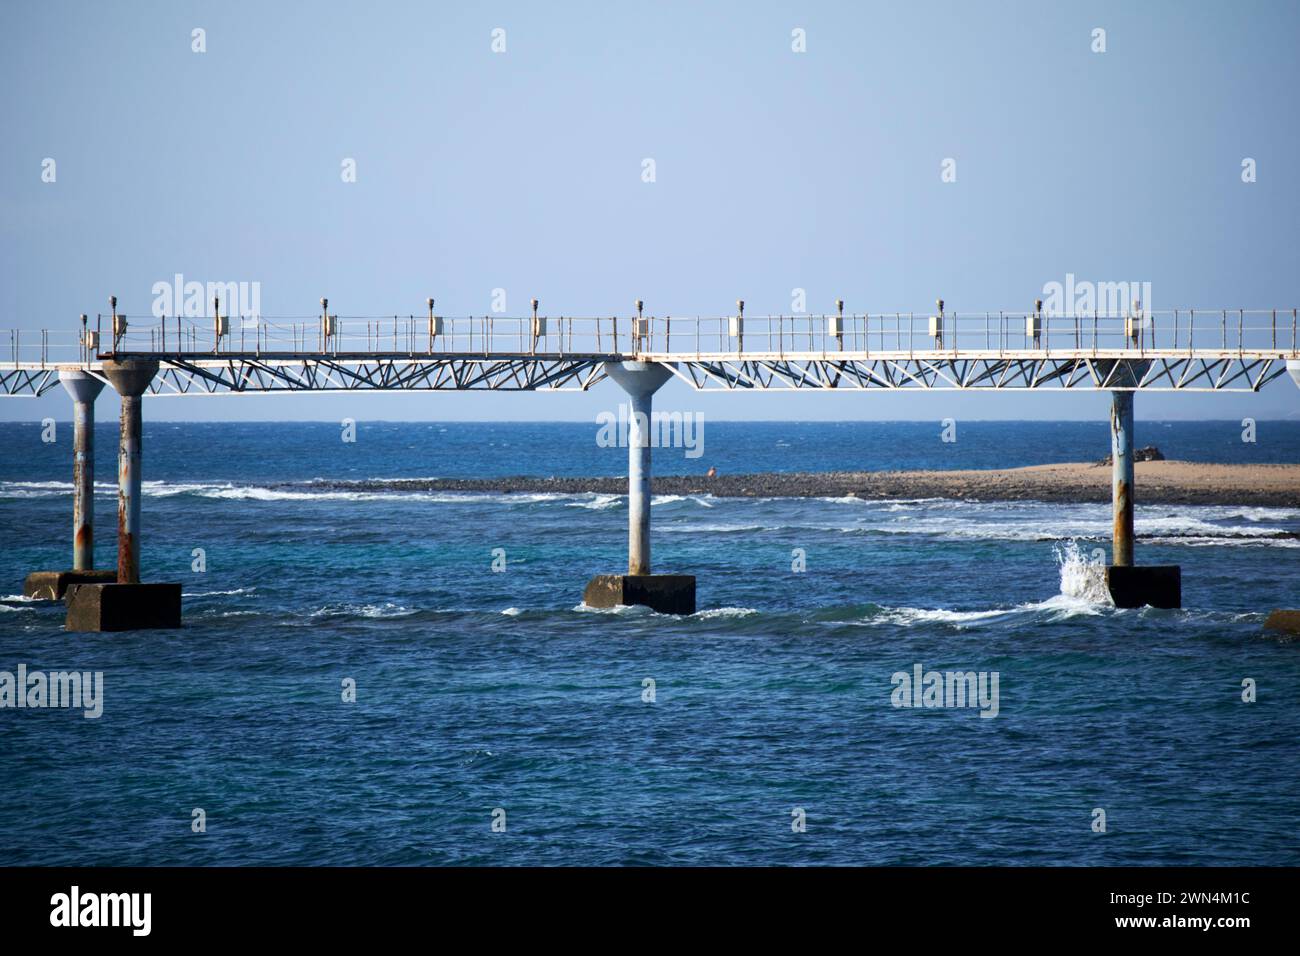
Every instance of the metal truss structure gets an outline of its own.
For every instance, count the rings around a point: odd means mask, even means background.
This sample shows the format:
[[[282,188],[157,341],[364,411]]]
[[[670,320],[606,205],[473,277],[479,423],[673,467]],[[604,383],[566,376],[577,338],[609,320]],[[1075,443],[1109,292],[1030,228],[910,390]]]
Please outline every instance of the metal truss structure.
[[[292,357],[121,354],[118,360],[153,359],[161,364],[147,394],[163,396],[332,391],[586,391],[603,380],[605,362],[634,361],[662,363],[697,391],[798,390],[1005,390],[1050,389],[1229,392],[1254,392],[1287,372],[1286,356],[1243,353],[1147,353],[1140,358],[1117,353],[1106,355],[948,353],[844,354],[836,357],[720,354],[687,358],[669,354],[549,355],[300,355]],[[36,397],[58,385],[58,365],[0,364],[0,395]],[[84,369],[101,378],[102,360],[62,367]]]
[[[54,366],[30,366],[14,363],[0,363],[0,396],[36,397],[59,385],[58,368]]]
[[[289,358],[245,356],[200,357],[186,356],[118,355],[120,360],[147,358],[157,360],[161,365],[146,394],[162,396],[352,391],[586,391],[605,377],[603,366],[610,356],[570,356],[563,358],[547,356],[380,356],[306,355]],[[58,367],[6,369],[0,364],[0,395],[36,397],[59,385]],[[102,380],[102,360],[64,367],[84,369]]]
[[[1161,391],[1225,391],[1254,392],[1287,372],[1285,357],[1242,354],[1147,354],[1139,359],[1119,353],[1108,355],[1056,355],[1039,352],[1018,354],[882,354],[836,357],[754,357],[722,356],[676,363],[674,373],[697,390],[842,389],[846,390],[901,389],[938,390],[1077,389]],[[664,357],[646,357],[651,361],[668,360]]]
[[[525,391],[551,390],[584,391],[604,378],[604,356],[413,356],[305,355],[291,359],[235,356],[215,360],[178,357],[162,360],[158,375],[151,386],[151,394],[174,395],[300,391]]]

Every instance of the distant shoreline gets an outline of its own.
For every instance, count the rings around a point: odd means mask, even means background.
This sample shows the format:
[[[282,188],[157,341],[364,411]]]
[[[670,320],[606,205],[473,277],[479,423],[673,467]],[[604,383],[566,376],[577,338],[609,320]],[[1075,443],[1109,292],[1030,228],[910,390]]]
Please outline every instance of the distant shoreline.
[[[656,494],[705,495],[724,497],[856,497],[868,500],[938,498],[993,501],[1037,501],[1071,503],[1099,503],[1111,501],[1111,467],[1094,463],[1069,463],[994,470],[720,474],[714,477],[654,475],[652,488]],[[1154,461],[1136,463],[1136,503],[1146,504],[1244,505],[1300,508],[1300,464],[1214,464],[1179,461]],[[627,494],[626,477],[536,477],[518,476],[501,478],[382,479],[363,481],[319,481],[314,484],[344,491],[547,493]]]

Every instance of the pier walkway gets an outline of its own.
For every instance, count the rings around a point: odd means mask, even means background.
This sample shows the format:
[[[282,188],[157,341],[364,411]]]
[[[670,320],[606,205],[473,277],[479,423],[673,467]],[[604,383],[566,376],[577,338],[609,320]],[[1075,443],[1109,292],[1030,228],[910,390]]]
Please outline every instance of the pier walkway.
[[[226,316],[213,307],[207,317],[139,317],[113,311],[60,330],[0,330],[0,396],[37,396],[56,386],[60,367],[75,366],[102,380],[104,361],[149,360],[160,364],[148,395],[184,395],[281,391],[412,390],[548,391],[589,389],[604,379],[606,362],[657,362],[698,390],[1130,388],[1145,391],[1255,391],[1286,372],[1287,362],[1300,360],[1296,310],[1185,310],[1056,316],[1043,312],[915,313],[745,316],[742,307],[729,317],[675,317],[464,316],[416,315],[380,317],[321,315],[274,318]]]
[[[674,375],[698,390],[751,391],[816,389],[858,393],[879,389],[964,390],[1084,389],[1111,394],[1113,548],[1105,573],[1110,596],[1119,607],[1181,607],[1180,568],[1136,565],[1134,551],[1134,403],[1137,392],[1253,392],[1289,372],[1300,386],[1297,310],[1143,310],[1137,303],[1124,313],[1051,315],[1037,301],[1027,312],[965,313],[947,312],[941,299],[932,314],[844,314],[842,301],[830,315],[745,316],[743,300],[729,317],[647,317],[639,300],[635,316],[582,318],[541,315],[535,298],[529,316],[438,316],[430,298],[422,316],[339,316],[323,298],[319,315],[281,318],[227,316],[216,298],[207,317],[140,317],[119,313],[113,297],[108,315],[84,316],[73,330],[0,331],[0,396],[39,396],[61,383],[74,402],[73,568],[32,574],[24,586],[28,596],[67,600],[69,630],[116,630],[180,626],[180,585],[140,583],[140,524],[143,397],[306,391],[584,391],[609,378],[625,391],[631,404],[628,471],[629,553],[627,574],[596,575],[583,595],[589,605],[644,604],[664,613],[694,613],[695,577],[650,572],[651,398]],[[93,569],[93,403],[106,383],[121,395],[117,569]]]

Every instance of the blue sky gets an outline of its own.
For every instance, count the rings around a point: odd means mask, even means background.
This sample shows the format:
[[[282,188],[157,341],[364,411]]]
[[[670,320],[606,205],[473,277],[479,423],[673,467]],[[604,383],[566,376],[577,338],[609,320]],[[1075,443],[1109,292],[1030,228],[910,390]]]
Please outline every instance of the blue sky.
[[[0,166],[0,327],[74,327],[78,313],[104,310],[111,292],[128,312],[148,312],[154,283],[182,272],[189,280],[260,282],[264,314],[312,314],[322,294],[343,314],[416,313],[431,294],[445,315],[489,312],[493,288],[504,288],[514,316],[536,295],[557,314],[628,314],[639,296],[654,314],[726,314],[743,297],[750,313],[790,312],[792,289],[805,288],[810,310],[925,310],[941,295],[957,311],[1024,309],[1050,280],[1151,281],[1156,308],[1294,308],[1300,234],[1297,117],[1299,6],[1293,3],[565,3],[547,4],[74,2],[7,2],[0,13],[0,71],[5,91]],[[360,394],[150,400],[147,418],[589,419],[622,397],[609,383],[586,395]],[[674,382],[659,403],[732,419],[1103,418],[1108,397],[1085,393],[699,395]],[[1294,418],[1300,393],[1286,378],[1257,395],[1139,395],[1139,418]],[[68,418],[67,398],[54,392],[40,400],[0,400],[1,419]],[[1257,182],[1240,181],[1244,157],[1257,161]],[[941,182],[941,162],[956,159],[957,182]],[[57,181],[41,182],[43,159],[56,159]],[[356,183],[342,182],[343,159],[356,160]],[[1106,53],[1092,52],[1094,28],[1106,30]],[[193,29],[206,31],[206,53],[192,52]],[[506,53],[492,52],[492,30],[505,30]],[[806,53],[791,50],[794,29],[806,30]],[[642,182],[643,159],[655,159],[656,182]]]

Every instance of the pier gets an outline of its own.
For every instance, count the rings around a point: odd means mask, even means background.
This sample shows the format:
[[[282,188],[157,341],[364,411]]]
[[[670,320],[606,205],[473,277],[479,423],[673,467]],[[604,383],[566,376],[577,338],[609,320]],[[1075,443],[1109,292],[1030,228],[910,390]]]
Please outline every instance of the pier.
[[[530,316],[441,316],[429,298],[421,315],[339,316],[323,298],[319,314],[287,317],[224,316],[218,300],[207,317],[136,316],[119,313],[113,297],[108,314],[80,317],[80,329],[0,330],[0,397],[36,397],[61,385],[74,401],[74,497],[72,567],[29,574],[24,591],[30,597],[66,600],[68,630],[117,630],[180,626],[180,585],[141,582],[142,407],[145,399],[294,391],[587,391],[609,378],[627,394],[632,407],[628,471],[628,572],[597,574],[583,594],[588,605],[644,604],[664,613],[694,613],[695,577],[651,572],[651,451],[647,431],[655,392],[675,376],[699,391],[837,390],[1099,390],[1111,393],[1113,541],[1105,582],[1117,607],[1180,607],[1180,568],[1138,565],[1134,545],[1134,403],[1139,392],[1253,392],[1287,373],[1300,385],[1297,310],[1184,310],[1145,312],[1138,303],[1123,312],[1051,315],[1037,302],[1025,312],[953,313],[939,300],[933,313],[845,314],[842,301],[829,315],[747,316],[740,301],[733,315],[708,317],[646,316],[640,300],[630,317],[543,316],[534,298]],[[105,383],[121,396],[117,565],[114,571],[93,569],[93,404]]]

